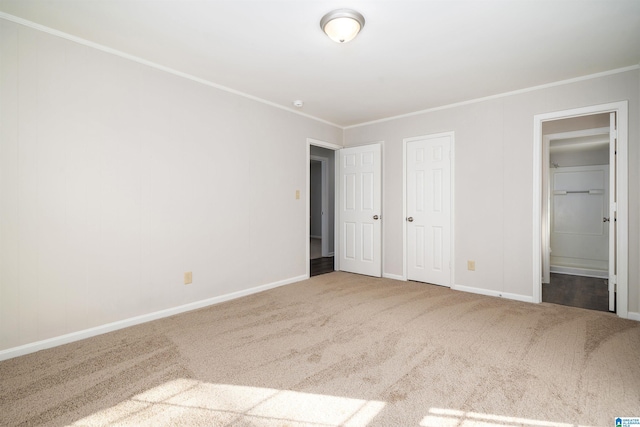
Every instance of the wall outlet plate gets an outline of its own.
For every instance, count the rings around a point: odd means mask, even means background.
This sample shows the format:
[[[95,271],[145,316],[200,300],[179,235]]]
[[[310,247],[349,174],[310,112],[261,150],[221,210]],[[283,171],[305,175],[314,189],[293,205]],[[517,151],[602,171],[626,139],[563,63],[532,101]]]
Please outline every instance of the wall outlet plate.
[[[192,282],[192,272],[185,272],[184,275],[184,284],[191,284]]]

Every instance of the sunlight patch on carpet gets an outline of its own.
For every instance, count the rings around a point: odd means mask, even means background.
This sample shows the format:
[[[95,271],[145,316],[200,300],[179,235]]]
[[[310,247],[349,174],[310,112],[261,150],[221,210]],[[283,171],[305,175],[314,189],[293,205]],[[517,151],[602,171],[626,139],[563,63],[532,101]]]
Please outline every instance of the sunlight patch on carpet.
[[[117,405],[95,413],[76,422],[73,426],[94,427],[109,425],[146,425],[153,426],[177,423],[190,426],[235,423],[242,422],[260,426],[281,425],[285,423],[290,426],[343,426],[348,427],[367,426],[384,407],[386,402],[365,400],[333,396],[257,387],[207,383],[195,380],[181,379],[171,381],[135,396]]]
[[[466,412],[458,410],[435,408],[431,408],[428,415],[424,417],[420,424],[421,427],[506,427],[510,426],[535,427],[587,427],[574,424],[560,423],[538,420],[522,418],[470,412]]]

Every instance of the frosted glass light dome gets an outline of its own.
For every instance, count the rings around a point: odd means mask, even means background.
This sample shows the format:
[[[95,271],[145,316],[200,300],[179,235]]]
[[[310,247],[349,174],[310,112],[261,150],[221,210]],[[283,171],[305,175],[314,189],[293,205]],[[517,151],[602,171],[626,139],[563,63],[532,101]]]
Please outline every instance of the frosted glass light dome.
[[[340,9],[328,13],[320,20],[320,25],[323,31],[333,40],[339,43],[345,43],[350,41],[356,37],[359,32],[364,26],[364,17],[358,12],[348,9]]]

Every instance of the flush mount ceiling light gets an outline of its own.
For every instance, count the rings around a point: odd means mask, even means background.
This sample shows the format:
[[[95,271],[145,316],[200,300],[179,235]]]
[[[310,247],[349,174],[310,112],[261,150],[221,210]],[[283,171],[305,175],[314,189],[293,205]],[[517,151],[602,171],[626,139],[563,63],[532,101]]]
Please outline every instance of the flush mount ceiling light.
[[[354,38],[364,26],[365,22],[364,18],[359,12],[349,9],[339,9],[328,13],[320,20],[320,26],[325,33],[333,40],[339,43],[344,43],[348,42]]]

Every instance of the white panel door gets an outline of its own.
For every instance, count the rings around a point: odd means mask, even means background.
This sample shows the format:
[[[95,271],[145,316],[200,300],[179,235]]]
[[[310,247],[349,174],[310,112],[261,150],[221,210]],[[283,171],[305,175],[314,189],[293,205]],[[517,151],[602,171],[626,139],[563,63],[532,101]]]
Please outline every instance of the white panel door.
[[[407,279],[451,287],[451,162],[450,158],[451,144],[451,135],[408,140],[406,145],[407,237]]]
[[[339,270],[378,277],[381,275],[381,144],[369,145],[342,149],[339,156],[340,162],[340,231]]]

